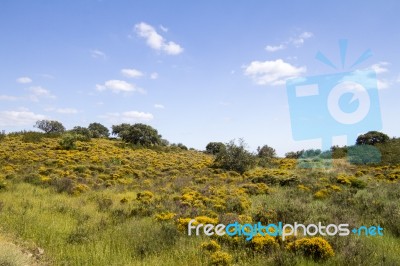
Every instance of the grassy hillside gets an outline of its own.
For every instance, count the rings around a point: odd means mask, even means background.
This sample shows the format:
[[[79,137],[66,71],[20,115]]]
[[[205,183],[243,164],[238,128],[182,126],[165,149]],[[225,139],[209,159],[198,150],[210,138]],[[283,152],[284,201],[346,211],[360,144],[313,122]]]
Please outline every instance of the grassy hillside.
[[[342,160],[335,160],[333,167],[325,169],[297,169],[295,159],[277,159],[268,167],[259,167],[241,174],[212,168],[213,157],[199,152],[170,149],[157,150],[132,148],[117,140],[94,139],[89,142],[78,142],[75,150],[61,150],[58,138],[29,138],[19,134],[5,136],[0,142],[0,234],[7,238],[7,245],[12,242],[19,246],[14,261],[4,256],[10,252],[0,248],[0,265],[23,265],[27,263],[19,252],[23,250],[31,254],[36,263],[46,265],[285,265],[398,265],[400,261],[400,166],[353,166]],[[187,235],[187,221],[192,218],[207,223],[229,223],[234,221],[266,224],[281,221],[285,223],[349,223],[351,227],[363,225],[381,225],[384,229],[384,237],[371,237],[351,235],[347,237],[324,237],[327,243],[312,239],[317,249],[327,256],[320,256],[308,251],[303,236],[292,237],[285,241],[271,237],[256,237],[250,241],[237,237],[196,237]]]

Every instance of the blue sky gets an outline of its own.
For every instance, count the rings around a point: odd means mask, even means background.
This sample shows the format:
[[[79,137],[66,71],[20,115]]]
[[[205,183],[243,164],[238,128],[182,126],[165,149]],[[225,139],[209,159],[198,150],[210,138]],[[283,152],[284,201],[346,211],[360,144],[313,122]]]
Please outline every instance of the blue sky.
[[[347,71],[347,68],[335,70],[315,59],[316,52],[321,51],[336,64],[340,62],[338,39],[348,39],[347,62],[352,62],[368,48],[374,55],[357,67],[362,69],[369,68],[377,73],[383,131],[391,136],[399,136],[400,125],[396,117],[399,113],[400,57],[400,37],[398,33],[400,2],[395,1],[141,1],[36,1],[2,0],[0,4],[0,128],[8,132],[23,129],[32,130],[36,119],[59,119],[68,129],[78,125],[85,126],[92,122],[99,122],[109,127],[123,122],[151,124],[170,142],[181,143],[202,150],[209,141],[226,141],[243,137],[252,151],[264,144],[274,147],[281,155],[288,151],[319,147],[319,140],[293,141],[285,82],[287,78],[319,75]]]

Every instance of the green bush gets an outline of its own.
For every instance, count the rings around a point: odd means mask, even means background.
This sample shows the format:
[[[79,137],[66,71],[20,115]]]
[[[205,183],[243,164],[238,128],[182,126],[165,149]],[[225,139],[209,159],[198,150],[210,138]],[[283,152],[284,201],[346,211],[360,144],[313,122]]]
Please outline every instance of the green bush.
[[[226,144],[226,148],[219,152],[216,157],[214,161],[214,166],[220,168],[230,171],[231,170],[235,171],[239,173],[243,173],[248,170],[254,167],[256,163],[255,156],[247,150],[244,142],[241,138],[238,145],[236,145],[234,140],[233,140]]]
[[[62,136],[61,140],[59,140],[59,144],[61,148],[67,150],[71,150],[76,148],[76,144],[75,143],[77,140],[77,138],[75,134],[73,134],[67,133]]]
[[[69,132],[75,135],[77,135],[77,139],[78,137],[80,141],[89,141],[91,139],[91,135],[92,135],[90,130],[86,128],[78,126],[77,126],[70,130]]]
[[[27,132],[24,132],[22,135],[22,140],[23,142],[32,143],[37,143],[41,142],[44,136],[44,134],[40,132],[36,132],[31,131]]]

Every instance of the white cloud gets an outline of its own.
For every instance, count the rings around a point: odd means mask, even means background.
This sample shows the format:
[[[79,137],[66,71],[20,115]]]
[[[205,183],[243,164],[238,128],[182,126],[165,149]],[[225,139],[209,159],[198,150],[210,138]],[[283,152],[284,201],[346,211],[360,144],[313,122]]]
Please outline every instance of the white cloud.
[[[152,74],[151,72],[150,79],[156,80],[154,79],[158,79],[158,73],[154,72]]]
[[[134,69],[122,69],[121,72],[125,77],[132,78],[138,78],[143,76],[143,73],[141,71]]]
[[[388,67],[389,63],[387,62],[379,62],[379,63],[372,65],[370,68],[376,72],[378,74],[383,73],[388,71],[387,65]]]
[[[138,36],[145,38],[147,43],[151,48],[156,50],[163,51],[168,54],[172,55],[176,55],[181,53],[183,52],[183,48],[178,44],[174,42],[170,41],[167,42],[154,28],[154,27],[150,25],[143,22],[136,24],[134,28]]]
[[[164,105],[160,104],[155,104],[154,107],[158,109],[164,109],[165,108]]]
[[[0,95],[0,100],[11,101],[17,100],[18,98],[18,97],[6,95]]]
[[[103,52],[99,50],[95,49],[94,50],[90,50],[90,53],[92,58],[97,58],[95,59],[99,58],[106,59],[106,54]]]
[[[27,89],[31,92],[31,96],[30,94],[29,97],[32,101],[38,101],[41,97],[45,98],[49,98],[52,99],[56,98],[55,96],[51,94],[48,90],[40,86],[34,86]]]
[[[24,84],[31,83],[32,81],[32,79],[28,77],[20,77],[15,80],[19,83]]]
[[[41,120],[46,118],[44,115],[36,114],[27,110],[22,110],[20,111],[0,111],[0,126],[16,126],[33,125],[37,120]]]
[[[78,112],[79,111],[73,108],[58,108],[60,109],[56,109],[57,114],[58,113],[65,114],[77,114]]]
[[[269,52],[273,52],[284,49],[286,47],[282,44],[275,46],[267,45],[265,48],[265,50]]]
[[[303,45],[306,39],[313,37],[313,33],[309,32],[303,32],[298,36],[294,38],[290,39],[290,41],[294,46],[299,47]]]
[[[285,62],[281,59],[278,59],[274,61],[254,61],[249,64],[245,69],[244,74],[251,77],[258,85],[270,85],[275,86],[284,84],[286,79],[289,78],[298,76],[306,71],[306,67],[296,67],[290,64]]]
[[[136,111],[126,111],[128,112],[118,113],[108,113],[105,115],[101,116],[101,118],[104,118],[114,123],[120,123],[118,122],[127,123],[132,123],[140,121],[149,121],[153,119],[154,118],[153,114],[149,113],[142,112]]]
[[[271,52],[277,52],[275,51],[286,49],[288,45],[294,45],[295,47],[299,47],[303,45],[305,41],[306,40],[314,36],[313,33],[309,32],[306,31],[298,35],[299,36],[292,37],[288,40],[278,45],[267,45],[265,48],[266,51]]]
[[[169,29],[168,28],[163,26],[164,25],[161,25],[159,26],[162,31],[164,32],[168,32]]]
[[[117,93],[122,92],[132,92],[136,91],[140,93],[145,93],[145,90],[136,87],[135,85],[122,80],[108,80],[102,85],[97,84],[96,87],[97,90],[102,91],[107,90],[107,89],[112,91],[113,92]]]

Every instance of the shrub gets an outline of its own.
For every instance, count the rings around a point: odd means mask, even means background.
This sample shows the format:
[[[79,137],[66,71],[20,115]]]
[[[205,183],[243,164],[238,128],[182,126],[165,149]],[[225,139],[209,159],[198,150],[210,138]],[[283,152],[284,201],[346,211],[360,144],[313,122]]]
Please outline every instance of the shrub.
[[[64,177],[62,178],[52,180],[51,184],[55,187],[57,192],[59,193],[66,192],[70,194],[72,194],[73,193],[74,185],[72,180],[68,178]]]
[[[221,246],[214,240],[210,240],[212,241],[204,242],[201,244],[201,249],[211,252],[215,252],[221,249]]]
[[[312,238],[304,238],[300,239],[288,244],[287,248],[293,251],[300,252],[303,256],[311,258],[316,261],[325,260],[329,258],[334,256],[334,251],[329,242],[324,239],[320,237],[314,237]]]
[[[322,189],[318,191],[314,194],[314,198],[317,199],[323,199],[327,198],[329,194],[329,190],[327,189]]]
[[[78,135],[81,141],[86,141],[90,140],[91,136],[91,134],[90,130],[84,127],[76,126],[71,130],[69,131],[73,134]]]
[[[173,219],[176,215],[176,213],[166,212],[162,212],[164,213],[156,214],[155,218],[156,220],[161,222],[162,221],[168,221]]]
[[[59,139],[59,144],[61,148],[67,150],[71,150],[76,148],[75,142],[77,141],[76,135],[74,134],[66,133],[68,134],[64,134],[60,141]]]
[[[251,246],[255,251],[264,252],[269,252],[279,247],[278,243],[275,240],[275,238],[269,235],[262,236],[258,235],[256,236],[254,236],[251,241]]]
[[[235,171],[239,173],[243,173],[248,170],[254,167],[256,163],[255,156],[246,150],[244,141],[241,138],[239,141],[239,145],[236,145],[234,140],[233,140],[226,144],[226,148],[219,152],[216,157],[214,162],[214,166],[227,170],[231,170]]]
[[[210,262],[211,265],[226,266],[231,265],[232,260],[232,256],[229,253],[221,251],[217,251],[213,253],[210,258],[211,259]]]
[[[22,141],[28,143],[37,143],[41,142],[44,136],[43,133],[39,132],[29,131],[25,132],[23,132],[22,137]]]

